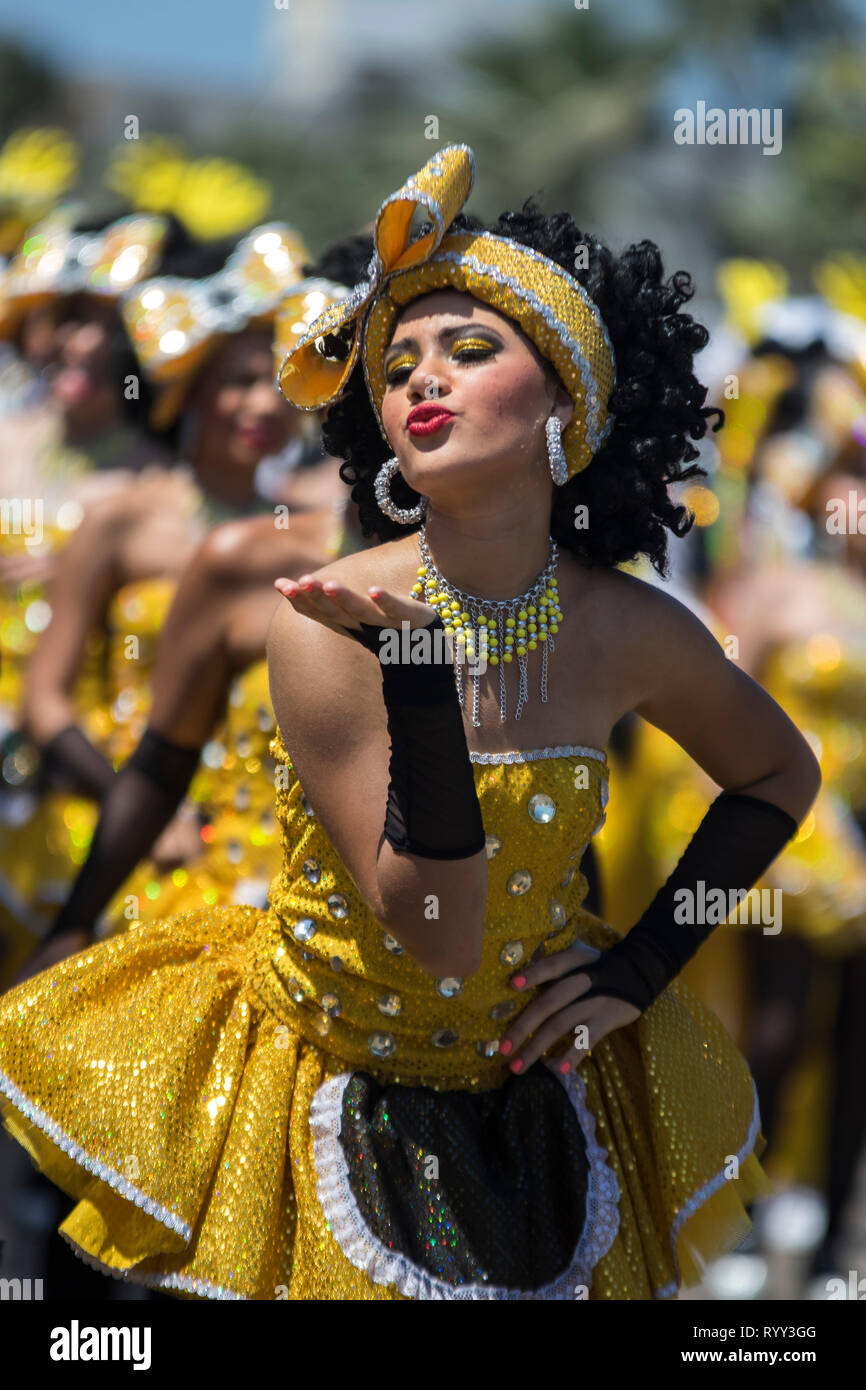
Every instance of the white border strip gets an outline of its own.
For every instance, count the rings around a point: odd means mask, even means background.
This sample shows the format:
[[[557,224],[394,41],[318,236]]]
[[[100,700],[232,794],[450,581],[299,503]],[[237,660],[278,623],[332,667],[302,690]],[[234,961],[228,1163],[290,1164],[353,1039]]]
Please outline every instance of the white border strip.
[[[192,1237],[192,1229],[173,1212],[148,1196],[117,1171],[91,1156],[69,1136],[43,1111],[36,1106],[4,1073],[0,1071],[0,1089],[24,1116],[45,1133],[53,1143],[79,1165],[177,1234],[188,1244]]]

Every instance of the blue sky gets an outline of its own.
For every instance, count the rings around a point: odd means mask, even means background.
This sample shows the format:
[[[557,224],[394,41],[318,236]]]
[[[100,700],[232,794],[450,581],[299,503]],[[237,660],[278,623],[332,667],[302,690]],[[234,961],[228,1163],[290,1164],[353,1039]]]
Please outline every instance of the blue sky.
[[[119,76],[170,86],[183,79],[198,87],[222,81],[239,92],[255,91],[273,69],[275,53],[291,44],[294,37],[329,24],[335,49],[364,56],[419,53],[421,65],[478,32],[495,36],[531,28],[545,8],[559,8],[573,13],[573,0],[140,0],[132,4],[117,0],[0,0],[0,37],[16,38],[74,76]],[[644,29],[664,4],[664,0],[617,0],[610,17]]]
[[[273,35],[283,29],[303,29],[314,11],[320,16],[332,12],[336,43],[370,54],[381,48],[383,34],[388,36],[388,50],[417,46],[434,13],[437,50],[465,36],[469,28],[501,30],[530,21],[546,0],[437,0],[432,11],[428,0],[385,0],[291,0],[279,10],[274,0],[148,0],[135,4],[122,4],[120,0],[0,0],[0,36],[18,39],[65,70],[80,75],[116,75],[172,83],[183,77],[198,84],[222,80],[241,90],[255,88],[268,68]]]

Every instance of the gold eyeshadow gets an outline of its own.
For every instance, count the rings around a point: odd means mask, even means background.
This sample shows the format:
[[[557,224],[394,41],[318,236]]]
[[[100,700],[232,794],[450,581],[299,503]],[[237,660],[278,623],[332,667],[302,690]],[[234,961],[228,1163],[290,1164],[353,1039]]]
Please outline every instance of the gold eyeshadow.
[[[483,338],[468,337],[455,340],[451,348],[451,356],[455,355],[460,351],[482,352],[489,353],[495,351],[499,345]],[[416,360],[410,353],[402,353],[389,362],[385,368],[386,381],[390,381],[395,373],[402,370],[414,368]]]
[[[495,350],[497,345],[491,341],[486,339],[468,337],[456,340],[452,347],[452,354],[460,350],[470,349],[474,351],[481,350],[491,352]]]
[[[386,374],[389,379],[394,371],[408,367],[411,368],[416,365],[416,359],[411,356],[411,354],[405,353],[395,358],[387,364],[386,370]]]

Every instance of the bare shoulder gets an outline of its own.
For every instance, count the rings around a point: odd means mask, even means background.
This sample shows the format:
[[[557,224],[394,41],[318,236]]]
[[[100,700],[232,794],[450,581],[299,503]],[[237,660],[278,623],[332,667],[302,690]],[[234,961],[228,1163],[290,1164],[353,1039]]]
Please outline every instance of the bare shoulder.
[[[592,570],[581,606],[581,649],[587,648],[597,660],[597,669],[605,672],[604,681],[617,692],[623,709],[636,709],[650,692],[666,684],[674,668],[711,666],[725,655],[715,635],[691,609],[671,593],[647,581],[617,569]]]
[[[586,591],[594,622],[616,636],[617,643],[626,643],[634,649],[656,646],[662,637],[675,638],[688,632],[713,634],[688,606],[667,590],[622,570],[600,569],[588,571],[591,577]]]
[[[231,581],[245,581],[269,569],[273,569],[273,577],[278,577],[280,542],[286,533],[276,531],[272,514],[230,521],[210,530],[196,552],[191,564],[210,582]]]
[[[153,468],[139,476],[134,476],[121,486],[93,499],[87,507],[82,525],[93,535],[121,526],[135,526],[150,521],[161,512],[171,511],[194,499],[194,492],[188,480],[169,469]]]

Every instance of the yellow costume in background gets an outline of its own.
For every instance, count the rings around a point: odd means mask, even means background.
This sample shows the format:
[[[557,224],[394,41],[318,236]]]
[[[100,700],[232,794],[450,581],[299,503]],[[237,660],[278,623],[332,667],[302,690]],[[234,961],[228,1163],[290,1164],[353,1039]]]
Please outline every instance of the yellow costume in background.
[[[246,904],[266,906],[269,885],[280,866],[280,837],[273,811],[274,775],[275,765],[268,749],[276,728],[269,695],[266,661],[251,666],[232,684],[225,723],[203,749],[203,759],[190,789],[189,796],[209,818],[202,829],[202,855],[169,872],[158,873],[151,860],[139,866],[118,892],[107,911],[109,933],[126,927],[132,922],[150,922],[194,908]]]
[[[843,644],[833,634],[821,634],[777,646],[763,665],[762,684],[810,741],[822,767],[822,787],[815,804],[793,843],[770,869],[761,884],[784,891],[784,927],[806,938],[812,947],[837,959],[866,947],[866,841],[854,817],[866,809],[866,645]]]
[[[31,952],[65,898],[87,855],[99,812],[98,804],[86,797],[51,791],[37,798],[21,799],[19,819],[0,826],[0,931],[8,948],[0,972],[0,985],[9,982],[26,955]],[[117,591],[109,607],[106,632],[93,632],[87,641],[85,663],[75,689],[76,718],[90,742],[119,768],[132,752],[146,723],[151,697],[150,684],[158,636],[177,586],[174,578],[138,581]],[[35,760],[39,755],[24,748],[20,757]],[[23,681],[23,659],[30,652],[22,652],[22,664],[16,678]],[[14,693],[21,698],[20,682]]]
[[[508,984],[517,966],[580,941],[602,950],[617,939],[612,928],[580,908],[588,885],[576,866],[604,815],[609,770],[599,750],[577,747],[472,757],[490,862],[482,966],[472,977],[433,979],[386,933],[366,906],[305,796],[278,735],[272,746],[278,766],[277,812],[285,856],[267,913],[246,907],[191,911],[119,934],[13,990],[0,1001],[0,1083],[5,1124],[51,1179],[79,1202],[61,1229],[78,1253],[107,1271],[187,1295],[246,1299],[557,1298],[638,1299],[673,1296],[680,1280],[696,1282],[703,1261],[735,1243],[749,1228],[744,1208],[765,1185],[756,1099],[747,1066],[716,1018],[683,986],[669,987],[637,1021],[600,1041],[573,1076],[563,1079],[541,1063],[515,1078],[498,1050],[498,1038],[527,1001]],[[447,1131],[436,1147],[443,1172],[428,1180],[419,1161],[408,1175],[429,1213],[416,1232],[388,1225],[389,1213],[367,1203],[377,1166],[360,1167],[348,1127],[375,1146],[376,1135],[344,1099],[357,1085],[377,1085],[422,1105],[421,1115],[544,1091],[564,1138],[547,1156],[548,1197],[569,1181],[564,1135],[579,1135],[588,1183],[574,1250],[542,1287],[500,1286],[494,1274],[507,1249],[508,1211],[498,1247],[492,1230],[473,1252],[475,1280],[459,1268],[461,1232],[448,1177]],[[409,1109],[407,1152],[421,1158],[420,1118]],[[468,1156],[457,1154],[458,1186]]]
[[[280,869],[281,858],[280,837],[273,806],[275,765],[269,749],[276,726],[271,704],[266,660],[259,661],[241,673],[232,681],[225,720],[204,749],[187,798],[200,808],[208,823],[203,827],[201,855],[170,871],[158,872],[151,859],[137,866],[106,909],[103,936],[125,928],[132,922],[149,922],[195,908],[236,905],[267,906],[269,885]],[[346,523],[347,498],[334,507],[334,523],[323,562],[355,552],[359,540]],[[144,721],[139,721],[134,743],[144,731]]]

